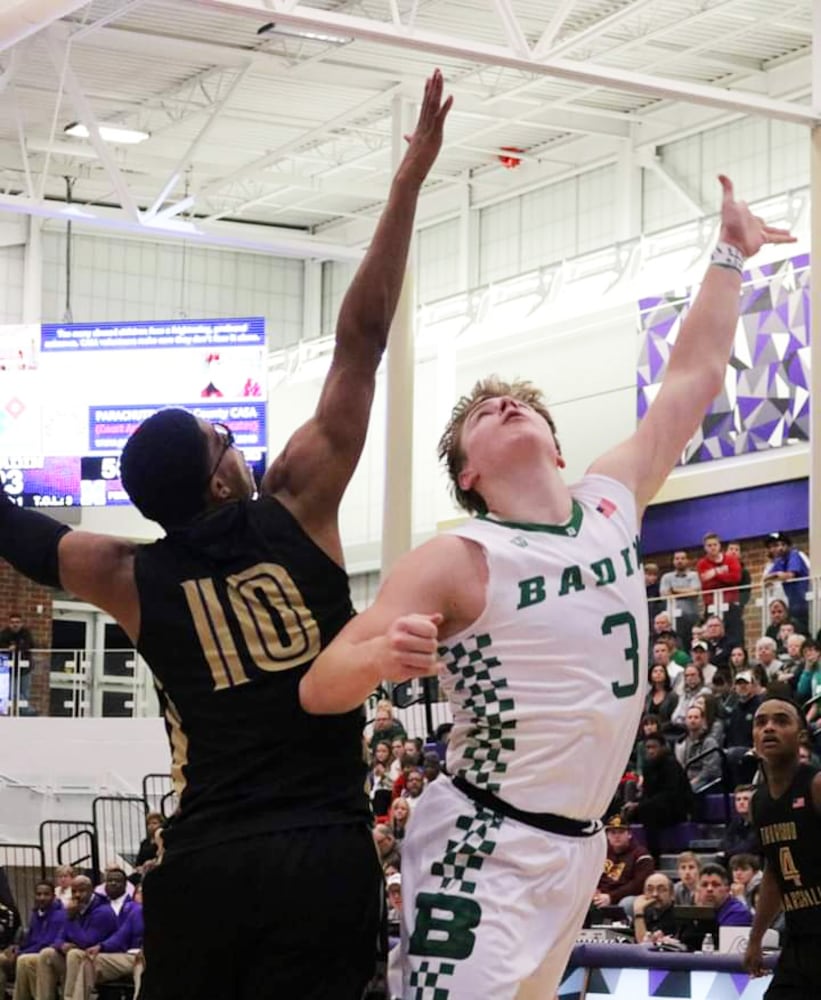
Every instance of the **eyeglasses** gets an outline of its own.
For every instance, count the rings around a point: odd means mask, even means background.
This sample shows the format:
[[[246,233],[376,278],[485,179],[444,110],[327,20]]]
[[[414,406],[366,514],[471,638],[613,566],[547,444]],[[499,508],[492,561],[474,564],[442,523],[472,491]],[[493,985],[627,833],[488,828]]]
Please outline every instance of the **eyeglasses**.
[[[219,466],[228,450],[234,446],[235,440],[232,430],[225,424],[218,422],[213,422],[212,426],[221,440],[221,447],[219,455],[210,472],[206,481],[206,487],[218,470]]]

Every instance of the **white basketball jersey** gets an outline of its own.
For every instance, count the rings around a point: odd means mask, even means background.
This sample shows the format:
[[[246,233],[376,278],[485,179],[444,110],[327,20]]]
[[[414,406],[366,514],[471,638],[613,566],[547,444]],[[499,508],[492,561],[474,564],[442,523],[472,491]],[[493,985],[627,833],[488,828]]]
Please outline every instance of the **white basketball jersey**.
[[[484,612],[468,629],[448,639],[440,651],[444,665],[439,679],[451,702],[454,720],[447,760],[450,772],[522,809],[584,820],[602,817],[616,789],[636,736],[646,690],[648,633],[646,594],[639,554],[636,499],[624,485],[606,476],[588,475],[572,487],[573,508],[570,520],[562,525],[515,524],[476,517],[452,532],[479,543],[484,551],[489,571]]]

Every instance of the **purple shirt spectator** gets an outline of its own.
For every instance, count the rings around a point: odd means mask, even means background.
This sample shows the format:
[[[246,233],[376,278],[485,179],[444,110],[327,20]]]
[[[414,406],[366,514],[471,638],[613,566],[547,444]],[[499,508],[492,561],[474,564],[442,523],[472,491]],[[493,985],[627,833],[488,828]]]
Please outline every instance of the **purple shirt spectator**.
[[[35,909],[32,913],[27,934],[20,949],[20,954],[35,954],[47,947],[54,946],[55,942],[61,938],[67,918],[67,913],[59,900],[53,899],[50,905],[43,910]]]
[[[65,942],[83,949],[99,944],[117,930],[118,920],[107,898],[93,892],[89,902],[83,911],[72,919],[66,920],[62,932],[54,943],[54,947],[59,950]]]
[[[111,953],[123,953],[141,948],[143,943],[144,928],[142,906],[138,903],[132,901],[128,909],[124,907],[121,913],[121,923],[117,930],[100,944],[101,951]],[[126,918],[122,919],[124,913]]]
[[[747,908],[745,904],[735,897],[730,894],[725,900],[716,910],[716,918],[718,926],[752,926],[753,918],[751,911]]]

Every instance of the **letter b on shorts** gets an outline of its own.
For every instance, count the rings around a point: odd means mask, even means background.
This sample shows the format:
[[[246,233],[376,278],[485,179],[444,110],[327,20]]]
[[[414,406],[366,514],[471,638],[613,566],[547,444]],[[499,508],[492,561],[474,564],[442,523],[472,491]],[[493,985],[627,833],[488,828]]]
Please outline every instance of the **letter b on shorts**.
[[[409,952],[413,954],[457,960],[469,958],[475,944],[475,936],[472,931],[481,921],[481,907],[475,900],[441,893],[419,893],[416,898],[416,922],[409,944]]]

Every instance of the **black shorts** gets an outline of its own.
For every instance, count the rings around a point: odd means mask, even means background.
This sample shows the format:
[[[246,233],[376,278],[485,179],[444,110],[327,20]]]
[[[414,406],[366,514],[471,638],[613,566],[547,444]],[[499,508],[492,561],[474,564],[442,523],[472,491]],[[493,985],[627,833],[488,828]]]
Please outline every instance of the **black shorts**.
[[[765,994],[764,1000],[816,1000],[821,994],[821,936],[806,936],[802,937],[788,936],[783,947],[771,982]]]
[[[370,830],[363,825],[339,825],[274,833],[168,858],[144,878],[145,968],[140,1000],[358,1000],[374,972],[385,884]]]

